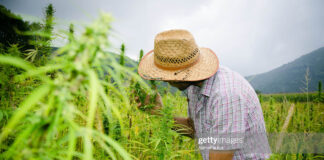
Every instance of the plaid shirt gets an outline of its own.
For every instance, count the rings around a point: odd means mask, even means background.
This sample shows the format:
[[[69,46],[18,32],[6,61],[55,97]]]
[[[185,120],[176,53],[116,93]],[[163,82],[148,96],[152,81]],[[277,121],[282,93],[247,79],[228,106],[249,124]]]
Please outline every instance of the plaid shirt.
[[[262,110],[257,96],[254,90],[248,82],[240,75],[224,66],[220,66],[216,74],[204,81],[202,87],[191,85],[185,90],[188,100],[188,116],[193,120],[195,131],[195,136],[203,158],[205,160],[209,160],[209,150],[235,150],[233,160],[250,159],[265,159],[269,157],[270,153]],[[216,144],[208,144],[210,143],[199,144],[200,138],[216,137],[220,138],[220,134],[229,138],[243,138],[241,143],[232,144],[228,143]]]

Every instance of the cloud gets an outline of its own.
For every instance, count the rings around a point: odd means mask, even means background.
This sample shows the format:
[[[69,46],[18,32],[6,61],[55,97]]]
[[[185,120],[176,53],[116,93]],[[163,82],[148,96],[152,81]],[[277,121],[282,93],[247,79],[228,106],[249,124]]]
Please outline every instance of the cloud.
[[[296,58],[301,55],[323,46],[324,46],[324,38],[318,38],[318,34],[323,36],[324,31],[320,27],[324,26],[323,17],[324,14],[320,12],[319,1],[312,3],[305,1],[248,1],[228,0],[224,1],[214,0],[206,4],[202,5],[190,14],[186,15],[169,17],[165,24],[160,28],[163,30],[174,28],[185,28],[191,31],[196,38],[198,45],[209,47],[214,50],[219,57],[220,63],[231,67],[246,75],[263,72],[275,68]]]
[[[116,20],[113,24],[113,26],[119,38],[114,40],[117,49],[123,41],[126,45],[126,55],[136,60],[141,49],[147,52],[153,48],[154,36],[159,32],[169,29],[179,28],[188,29],[194,36],[199,46],[208,47],[214,50],[219,57],[221,64],[226,65],[244,75],[250,75],[267,71],[289,62],[297,58],[302,55],[324,46],[324,13],[322,9],[324,5],[324,1],[320,0],[261,0],[203,0],[199,1],[193,0],[165,0],[161,1],[143,0],[131,1],[133,0],[121,0],[117,1],[109,0],[96,0],[92,1],[84,0],[31,0],[27,3],[23,0],[19,0],[1,1],[10,9],[16,12],[38,16],[42,16],[42,8],[47,4],[52,2],[57,11],[56,15],[59,19],[68,21],[75,20],[89,22],[97,16],[100,10],[112,13]],[[68,23],[65,24],[67,29]]]

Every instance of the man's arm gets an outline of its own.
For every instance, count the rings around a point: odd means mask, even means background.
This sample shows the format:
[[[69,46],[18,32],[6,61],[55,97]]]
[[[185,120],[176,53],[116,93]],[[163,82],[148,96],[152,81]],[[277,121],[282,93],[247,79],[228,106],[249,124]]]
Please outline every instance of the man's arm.
[[[194,138],[194,132],[195,134],[193,121],[189,118],[178,117],[174,117],[174,119],[175,127],[172,129],[175,130],[180,134],[191,138]],[[209,160],[231,160],[233,159],[234,151],[224,151],[214,150],[210,150],[209,153]]]
[[[172,129],[178,132],[179,134],[190,137],[190,138],[194,138],[194,133],[195,133],[192,119],[188,118],[178,117],[174,117],[174,126]],[[157,93],[155,101],[155,106],[149,111],[151,115],[153,115],[162,116],[160,112],[161,108],[163,108],[163,104],[162,99],[159,93]],[[144,104],[143,104],[140,102],[138,102],[138,108],[142,107],[143,105],[149,104],[150,96],[151,95],[147,95],[144,101]],[[135,100],[138,101],[140,97],[136,97]]]
[[[191,138],[194,138],[194,132],[195,134],[194,127],[192,119],[188,118],[178,117],[174,117],[174,126],[175,124],[174,128],[171,128],[180,134]]]
[[[210,150],[209,153],[209,160],[231,160],[233,159],[234,151],[222,151],[214,150]]]

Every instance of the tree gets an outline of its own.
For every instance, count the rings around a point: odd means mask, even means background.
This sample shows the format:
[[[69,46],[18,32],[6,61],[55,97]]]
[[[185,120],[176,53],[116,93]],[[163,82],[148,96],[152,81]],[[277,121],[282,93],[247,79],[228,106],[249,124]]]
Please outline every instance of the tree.
[[[29,56],[22,52],[34,48],[32,41],[35,41],[36,36],[26,33],[41,27],[39,23],[30,23],[26,21],[23,21],[21,17],[12,13],[12,12],[4,7],[5,6],[0,5],[0,54],[5,54],[11,56],[25,58]],[[14,99],[19,91],[18,82],[14,81],[14,76],[22,72],[22,70],[16,67],[12,66],[4,65],[0,65],[0,101],[9,103],[2,105],[5,106],[16,107],[17,100]]]
[[[257,95],[261,94],[261,91],[257,89],[255,90],[256,94],[259,94]]]
[[[320,80],[318,83],[318,97],[320,101],[321,99],[322,85],[322,82]]]
[[[23,21],[21,17],[12,13],[12,12],[4,7],[4,6],[0,5],[0,44],[1,50],[5,52],[10,46],[16,44],[20,46],[20,51],[23,51],[27,49],[33,48],[33,46],[28,41],[33,40],[33,36],[27,35],[23,33],[30,30],[31,28],[29,22],[25,21]],[[19,55],[20,57],[24,57],[24,55]],[[36,26],[36,23],[32,24]]]

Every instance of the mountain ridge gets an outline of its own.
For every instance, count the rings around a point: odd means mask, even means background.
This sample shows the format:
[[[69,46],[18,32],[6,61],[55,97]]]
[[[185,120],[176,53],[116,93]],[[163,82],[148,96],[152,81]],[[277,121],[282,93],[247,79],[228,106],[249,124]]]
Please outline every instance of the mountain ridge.
[[[310,80],[308,86],[309,84],[309,91],[316,91],[318,88],[318,81],[324,81],[324,47],[321,47],[290,62],[267,72],[262,73],[249,76],[245,77],[251,84],[255,89],[260,91],[263,93],[285,93],[302,92],[307,86],[302,82],[305,82],[305,74],[308,67],[309,69],[309,76]]]

